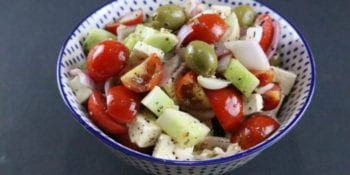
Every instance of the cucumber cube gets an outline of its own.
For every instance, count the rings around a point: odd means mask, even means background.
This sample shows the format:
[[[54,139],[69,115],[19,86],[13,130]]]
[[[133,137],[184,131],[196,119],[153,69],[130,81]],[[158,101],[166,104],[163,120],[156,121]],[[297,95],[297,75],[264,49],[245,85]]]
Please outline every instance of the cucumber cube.
[[[224,75],[227,80],[231,81],[234,86],[238,89],[247,97],[249,97],[256,88],[258,87],[259,83],[259,79],[246,68],[237,60],[236,59],[232,59],[229,64],[228,68],[225,70]]]
[[[177,110],[180,108],[174,102],[160,87],[156,86],[146,95],[147,96],[142,99],[141,103],[145,106],[151,111],[158,116],[159,116],[168,108],[172,108]]]

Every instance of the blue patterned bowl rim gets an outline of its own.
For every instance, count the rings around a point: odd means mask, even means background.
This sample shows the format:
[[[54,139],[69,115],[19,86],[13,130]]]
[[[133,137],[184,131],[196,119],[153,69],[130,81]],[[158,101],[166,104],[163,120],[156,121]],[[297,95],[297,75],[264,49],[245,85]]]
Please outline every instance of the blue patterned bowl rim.
[[[56,72],[56,76],[59,90],[64,102],[69,109],[75,119],[82,125],[92,134],[101,140],[101,141],[115,149],[124,153],[131,156],[147,161],[149,161],[160,164],[172,165],[189,166],[197,166],[212,165],[224,163],[240,159],[252,154],[261,152],[262,151],[270,146],[275,143],[288,133],[297,123],[301,118],[310,104],[315,90],[316,80],[316,68],[312,51],[309,45],[299,30],[284,16],[278,11],[262,2],[254,0],[253,1],[261,4],[275,13],[279,14],[297,33],[299,35],[307,50],[309,60],[311,64],[311,83],[310,90],[308,93],[307,99],[303,106],[299,111],[294,119],[282,130],[271,138],[266,142],[257,146],[237,154],[231,156],[214,159],[205,160],[189,161],[165,160],[156,158],[149,155],[143,154],[112,142],[95,130],[88,125],[82,120],[80,115],[76,112],[68,101],[67,96],[63,90],[63,86],[60,77],[61,73],[61,69],[60,64],[63,57],[63,50],[66,46],[69,40],[78,27],[93,14],[97,11],[103,8],[116,0],[114,0],[106,3],[97,8],[75,26],[69,36],[64,42],[63,46],[59,52]]]

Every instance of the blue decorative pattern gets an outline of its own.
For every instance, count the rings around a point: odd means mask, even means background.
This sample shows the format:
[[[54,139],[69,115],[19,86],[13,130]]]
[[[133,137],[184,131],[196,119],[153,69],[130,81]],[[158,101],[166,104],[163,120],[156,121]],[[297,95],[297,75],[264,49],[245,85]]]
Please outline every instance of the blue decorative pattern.
[[[268,13],[281,24],[281,40],[279,44],[278,49],[283,61],[283,68],[294,72],[298,75],[296,83],[281,109],[279,117],[281,124],[280,129],[264,142],[250,149],[238,154],[229,157],[200,161],[177,161],[163,160],[131,150],[118,143],[104,133],[93,124],[89,118],[85,108],[78,103],[68,83],[70,78],[69,70],[83,64],[86,59],[83,51],[82,44],[90,30],[96,27],[101,28],[109,22],[114,21],[124,14],[128,13],[138,8],[143,9],[146,14],[150,15],[154,9],[158,8],[160,4],[159,0],[128,1],[124,0],[118,0],[105,5],[97,10],[81,22],[74,30],[64,44],[59,54],[57,66],[57,81],[60,92],[65,103],[72,113],[75,119],[87,129],[92,134],[97,137],[109,146],[121,159],[126,160],[133,166],[144,171],[154,174],[221,174],[239,167],[255,157],[261,152],[279,140],[290,131],[302,116],[310,102],[314,91],[316,71],[312,53],[305,40],[292,24],[282,17],[276,11],[272,10],[259,2],[248,0],[234,1],[236,0],[205,0],[206,4],[216,4],[229,5],[233,7],[237,5],[247,4],[252,6],[258,13]],[[182,4],[184,0],[161,0],[163,4],[173,3],[176,4]]]

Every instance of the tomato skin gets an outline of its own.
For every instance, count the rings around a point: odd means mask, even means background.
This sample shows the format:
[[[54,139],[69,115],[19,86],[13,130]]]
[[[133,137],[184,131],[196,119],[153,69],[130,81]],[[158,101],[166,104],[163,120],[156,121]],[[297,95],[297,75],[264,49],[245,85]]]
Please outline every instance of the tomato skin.
[[[149,91],[159,83],[161,79],[162,73],[162,64],[160,58],[155,54],[153,54],[148,58],[140,65],[131,70],[132,71],[136,68],[138,68],[137,73],[132,74],[131,76],[127,76],[127,78],[123,77],[122,78],[121,80],[124,86],[136,93],[141,93]],[[127,72],[126,75],[128,74]]]
[[[230,132],[238,128],[240,124],[243,119],[243,101],[242,96],[237,90],[232,87],[228,87],[223,89],[217,90],[206,90],[206,93],[213,110],[219,122],[225,131]]]
[[[132,13],[128,14],[127,15],[122,17],[119,21],[110,23],[107,24],[104,29],[114,34],[116,34],[117,30],[120,25],[124,25],[129,26],[136,25],[142,23],[144,19],[144,14],[142,10],[139,10]],[[124,17],[129,17],[128,19]]]
[[[121,24],[117,21],[118,22],[114,22],[106,24],[107,25],[103,28],[106,30],[110,32],[111,33],[116,34],[118,28]]]
[[[95,91],[89,98],[87,107],[91,118],[101,129],[110,134],[117,135],[119,135],[127,133],[127,128],[124,126],[112,120],[106,111],[107,107],[106,104],[105,99],[101,92]]]
[[[89,53],[87,59],[87,72],[90,77],[97,83],[104,83],[108,79],[114,75],[118,74],[118,73],[125,65],[126,61],[129,57],[129,50],[122,43],[112,40],[108,40],[100,43],[93,47]]]
[[[139,96],[125,87],[123,86],[115,86],[117,87],[113,87],[108,90],[107,99],[107,112],[114,121],[120,123],[125,124],[129,123],[133,121],[140,107],[140,100]]]
[[[275,78],[275,74],[273,70],[271,69],[269,70],[264,71],[258,70],[252,70],[251,72],[258,78],[260,82],[259,87],[261,87],[273,82],[274,78]]]
[[[276,120],[271,117],[263,115],[254,115],[249,118],[243,122],[240,128],[231,138],[231,142],[236,143],[238,143],[242,149],[247,149],[252,147],[258,144],[263,141],[275,132],[280,126],[280,125]]]
[[[266,111],[275,109],[279,104],[282,98],[282,94],[281,89],[278,84],[274,84],[274,85],[271,89],[267,91],[263,94],[262,94],[264,105],[263,111],[264,110]]]
[[[201,110],[210,109],[210,105],[203,88],[197,83],[197,75],[194,71],[189,71],[183,76],[178,79],[175,84],[175,93],[176,97],[183,108],[187,109],[196,110]]]
[[[187,36],[184,42],[184,44],[190,43],[191,41],[195,40],[199,40],[212,44],[220,40],[221,38],[225,33],[227,29],[227,27],[226,23],[219,15],[215,14],[203,14],[194,19],[190,25],[192,26],[193,32]]]
[[[260,41],[260,45],[265,52],[266,52],[269,47],[271,44],[273,37],[274,29],[273,25],[273,21],[271,17],[267,14],[262,14],[257,17],[256,21],[258,21],[258,23],[257,25],[261,26],[263,29],[262,37]]]

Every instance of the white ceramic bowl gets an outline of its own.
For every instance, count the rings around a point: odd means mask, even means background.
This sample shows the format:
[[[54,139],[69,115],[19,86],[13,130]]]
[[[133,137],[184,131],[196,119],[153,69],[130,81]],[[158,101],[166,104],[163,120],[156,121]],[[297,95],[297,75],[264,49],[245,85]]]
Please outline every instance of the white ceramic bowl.
[[[204,0],[203,3],[228,5],[234,7],[238,5],[247,4],[253,7],[257,12],[264,13],[268,13],[281,24],[281,38],[278,49],[281,54],[284,68],[293,71],[298,75],[296,83],[281,109],[279,120],[282,126],[273,135],[260,144],[241,153],[227,157],[200,161],[182,161],[162,160],[138,152],[130,149],[118,143],[93,124],[89,118],[85,108],[78,103],[68,83],[70,76],[68,72],[73,68],[77,67],[83,63],[86,59],[82,46],[83,41],[91,29],[96,28],[100,28],[112,21],[114,21],[125,14],[136,9],[142,8],[147,15],[151,14],[161,5],[172,3],[182,5],[184,0],[119,0],[109,3],[99,8],[83,20],[77,25],[64,43],[58,57],[57,68],[57,82],[62,98],[76,120],[93,135],[106,144],[118,155],[121,160],[126,160],[132,165],[147,172],[154,174],[221,174],[234,169],[244,164],[278,141],[292,129],[302,116],[310,102],[314,91],[315,83],[315,73],[316,73],[314,61],[311,51],[305,40],[295,27],[277,12],[259,2],[248,0]]]

